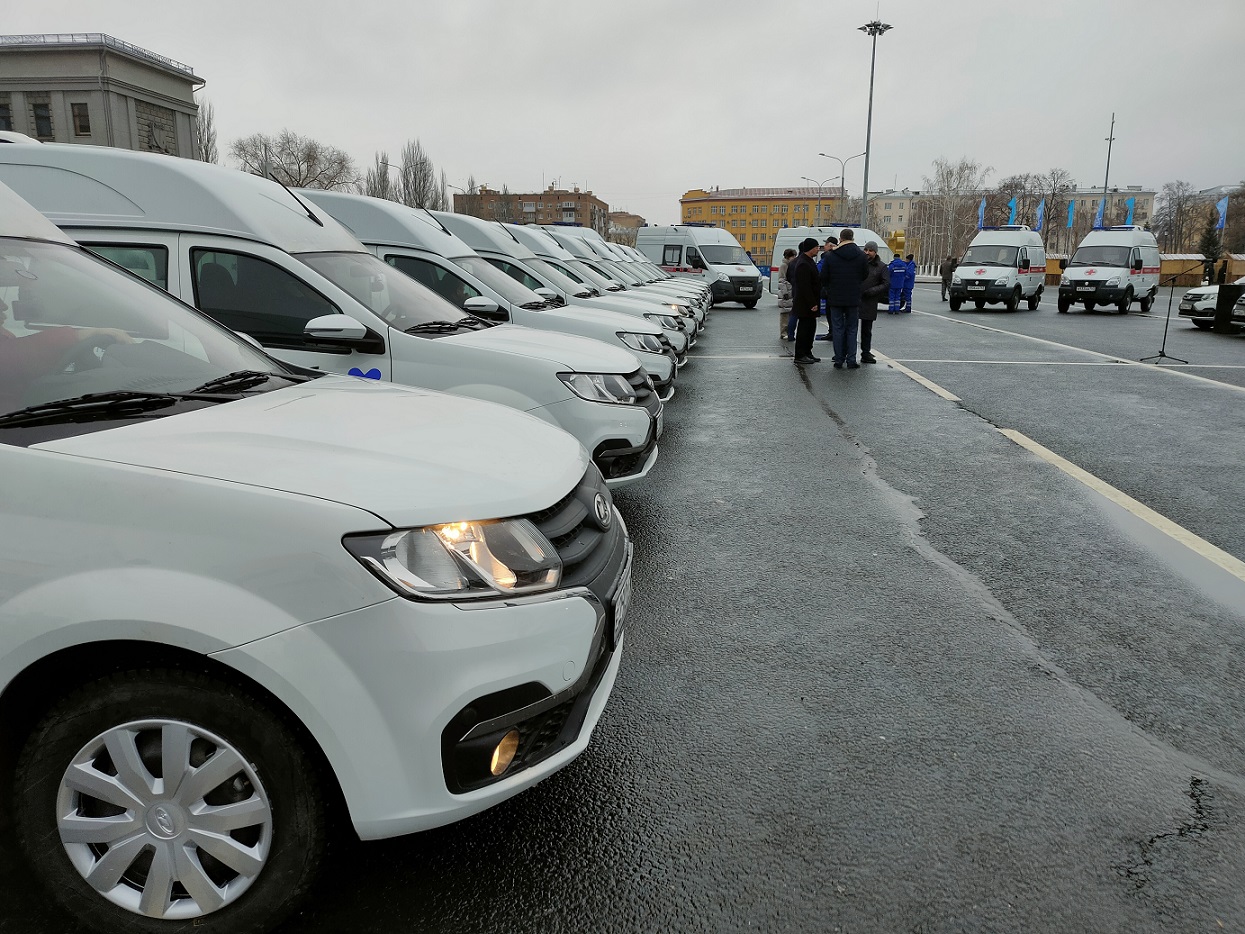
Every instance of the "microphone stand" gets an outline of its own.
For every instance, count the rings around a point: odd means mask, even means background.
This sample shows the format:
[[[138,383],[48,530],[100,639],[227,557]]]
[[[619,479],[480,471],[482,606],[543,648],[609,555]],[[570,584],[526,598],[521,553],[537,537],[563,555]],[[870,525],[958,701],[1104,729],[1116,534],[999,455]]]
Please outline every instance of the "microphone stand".
[[[1174,288],[1169,293],[1169,299],[1160,351],[1156,355],[1140,358],[1139,362],[1154,362],[1160,366],[1163,359],[1170,360],[1187,365],[1189,361],[1166,354],[1165,350],[1170,321],[1172,306],[1174,298]],[[1172,275],[1167,278],[1166,283],[1171,287],[1177,278],[1204,266],[1204,263],[1200,262],[1195,265]]]

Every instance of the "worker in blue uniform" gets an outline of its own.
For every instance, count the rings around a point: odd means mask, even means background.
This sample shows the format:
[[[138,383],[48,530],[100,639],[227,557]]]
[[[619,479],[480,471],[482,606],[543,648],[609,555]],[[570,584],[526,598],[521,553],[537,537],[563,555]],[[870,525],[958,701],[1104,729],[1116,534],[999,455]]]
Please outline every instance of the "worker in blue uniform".
[[[898,314],[902,310],[903,291],[907,273],[907,264],[899,255],[895,255],[887,267],[889,273],[888,314]]]
[[[913,289],[915,284],[917,267],[914,258],[914,254],[909,253],[906,257],[905,268],[905,275],[903,281],[902,306],[901,310],[906,313],[911,313]]]

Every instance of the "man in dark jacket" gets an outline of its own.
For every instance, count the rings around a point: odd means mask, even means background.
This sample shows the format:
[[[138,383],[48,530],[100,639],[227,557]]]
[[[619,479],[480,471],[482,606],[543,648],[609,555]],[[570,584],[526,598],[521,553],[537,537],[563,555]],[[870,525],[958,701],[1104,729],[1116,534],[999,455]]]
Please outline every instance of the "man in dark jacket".
[[[867,274],[867,260],[862,250],[854,242],[854,232],[850,227],[841,230],[839,247],[824,256],[821,271],[822,293],[825,297],[832,330],[835,368],[859,368],[856,359],[856,345],[861,297],[861,285]]]
[[[870,241],[864,245],[864,254],[867,260],[867,275],[861,285],[860,328],[861,363],[868,364],[877,363],[871,352],[871,344],[873,324],[877,316],[878,303],[887,301],[890,287],[890,273],[886,264],[882,263],[878,255],[878,246],[876,242]]]
[[[954,272],[958,264],[953,256],[948,255],[946,259],[940,264],[939,269],[941,284],[941,301],[947,301],[947,294],[950,289]]]
[[[816,322],[820,309],[820,284],[816,262],[813,257],[817,255],[819,248],[815,238],[805,238],[799,245],[800,254],[788,265],[788,278],[792,287],[792,313],[797,317],[797,326],[794,353],[794,363],[799,366],[820,362],[819,358],[812,356],[813,339],[816,329]]]

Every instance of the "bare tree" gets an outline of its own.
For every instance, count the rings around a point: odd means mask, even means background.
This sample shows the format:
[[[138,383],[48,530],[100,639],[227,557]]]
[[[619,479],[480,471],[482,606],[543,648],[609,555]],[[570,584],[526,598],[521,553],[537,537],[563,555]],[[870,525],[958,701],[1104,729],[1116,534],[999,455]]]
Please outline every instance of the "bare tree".
[[[939,157],[933,162],[933,175],[923,177],[923,191],[913,223],[909,225],[911,236],[923,245],[924,259],[928,263],[945,254],[961,255],[977,228],[977,209],[981,197],[986,194],[986,180],[993,170],[967,157],[954,161]]]
[[[196,147],[195,158],[200,161],[215,163],[219,163],[218,141],[214,115],[214,107],[210,100],[204,98],[199,105],[196,117]]]
[[[468,176],[466,189],[461,199],[458,203],[458,213],[479,217],[483,216],[482,207],[482,199],[480,195],[480,187],[473,174]]]
[[[234,141],[230,147],[230,154],[245,172],[272,178],[290,187],[304,187],[331,190],[349,190],[357,187],[359,175],[351,157],[340,149],[284,129],[274,137],[259,133]]]
[[[1180,180],[1163,184],[1159,193],[1152,223],[1152,228],[1164,252],[1175,253],[1188,252],[1198,232],[1197,228],[1202,212],[1196,191],[1190,183]]]
[[[373,197],[396,201],[400,200],[399,194],[387,152],[379,151],[375,153],[373,166],[368,168],[360,187],[360,193]]]
[[[507,184],[503,184],[502,188],[499,194],[499,199],[495,204],[493,214],[493,219],[503,223],[516,223],[513,200]]]
[[[441,199],[441,195],[434,166],[422,144],[418,139],[407,140],[400,153],[398,165],[398,200],[409,206],[437,210]]]

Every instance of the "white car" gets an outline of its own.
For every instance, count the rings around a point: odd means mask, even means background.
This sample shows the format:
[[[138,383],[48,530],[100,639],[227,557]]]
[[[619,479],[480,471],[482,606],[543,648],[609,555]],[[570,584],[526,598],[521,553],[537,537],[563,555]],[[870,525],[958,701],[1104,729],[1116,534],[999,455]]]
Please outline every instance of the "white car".
[[[0,184],[0,490],[0,765],[21,851],[50,894],[85,927],[111,934],[190,930],[213,934],[268,931],[311,889],[337,809],[363,840],[387,837],[447,824],[503,801],[562,767],[584,750],[614,684],[631,590],[631,543],[600,474],[571,435],[511,409],[477,400],[341,376],[312,377],[286,366],[163,291],[85,252]]]
[[[1208,330],[1214,325],[1219,288],[1217,284],[1196,287],[1185,292],[1180,298],[1178,316],[1190,319],[1198,329]],[[1232,318],[1233,322],[1245,322],[1245,294],[1234,303]],[[1234,281],[1235,285],[1245,285],[1245,276]]]

